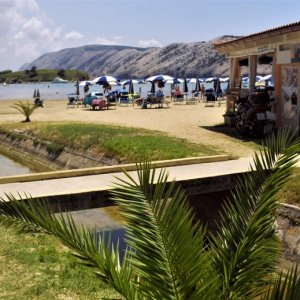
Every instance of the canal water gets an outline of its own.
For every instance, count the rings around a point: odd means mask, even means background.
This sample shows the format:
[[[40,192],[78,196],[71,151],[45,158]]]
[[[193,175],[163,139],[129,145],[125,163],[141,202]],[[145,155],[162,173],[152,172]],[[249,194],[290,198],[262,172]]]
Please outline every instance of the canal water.
[[[119,243],[120,258],[122,259],[127,245],[124,240],[125,236],[124,224],[123,223],[117,206],[112,206],[108,207],[105,207],[93,209],[89,209],[77,211],[70,212],[70,213],[77,224],[92,229],[90,230],[96,229],[97,241],[101,234],[105,233],[105,241],[107,242],[110,235],[114,248]],[[35,172],[27,167],[20,164],[7,157],[0,154],[0,177],[17,175],[28,174]]]
[[[17,175],[24,174],[29,174],[33,172],[30,168],[27,167],[20,164],[21,163],[16,162],[9,158],[0,154],[0,177],[7,176]]]

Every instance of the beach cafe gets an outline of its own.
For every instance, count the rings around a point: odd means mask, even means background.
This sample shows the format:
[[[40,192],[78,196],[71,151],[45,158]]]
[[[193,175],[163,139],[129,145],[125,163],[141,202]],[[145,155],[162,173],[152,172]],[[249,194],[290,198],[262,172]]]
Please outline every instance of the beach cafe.
[[[272,65],[272,75],[275,91],[275,99],[273,103],[271,112],[274,114],[274,119],[276,123],[276,127],[289,126],[299,131],[300,117],[299,111],[300,105],[297,98],[300,93],[300,22],[296,22],[290,24],[256,33],[233,40],[214,45],[217,51],[224,54],[229,60],[230,71],[229,78],[229,88],[227,92],[227,100],[226,113],[229,114],[235,109],[235,104],[238,97],[244,97],[255,88],[257,69],[258,64],[268,64]],[[241,88],[241,66],[248,66],[249,83],[247,88]]]

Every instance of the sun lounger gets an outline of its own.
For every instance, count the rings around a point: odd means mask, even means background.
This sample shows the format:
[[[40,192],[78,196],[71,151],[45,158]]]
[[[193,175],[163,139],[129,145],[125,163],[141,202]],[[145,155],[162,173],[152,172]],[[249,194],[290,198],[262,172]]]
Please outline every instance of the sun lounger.
[[[183,104],[185,99],[183,94],[179,95],[175,95],[173,98],[174,105],[175,104]]]
[[[107,106],[106,99],[93,99],[91,105],[92,109],[95,110],[96,110],[97,106],[99,110],[106,108],[107,108]]]
[[[147,106],[148,108],[148,104],[149,105],[151,109],[154,104],[156,108],[160,108],[163,107],[164,102],[164,98],[163,96],[159,96],[159,97],[155,95],[148,95],[146,99],[145,100]],[[144,105],[145,106],[145,102]],[[143,107],[145,108],[147,107]]]
[[[127,92],[120,92],[119,95],[119,100],[118,98],[119,105],[124,105],[128,106],[129,102],[130,104],[131,102],[129,98],[129,96]]]
[[[186,100],[186,104],[197,104],[198,100],[198,98],[194,97],[190,97],[192,98],[187,98]]]
[[[216,91],[215,93],[214,89],[207,89],[205,93],[206,100],[205,102],[205,106],[215,106],[215,103],[218,101]]]

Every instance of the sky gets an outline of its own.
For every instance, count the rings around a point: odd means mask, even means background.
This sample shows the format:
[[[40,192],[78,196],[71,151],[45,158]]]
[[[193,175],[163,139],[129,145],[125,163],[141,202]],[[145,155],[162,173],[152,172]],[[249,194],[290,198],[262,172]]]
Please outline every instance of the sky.
[[[208,41],[223,35],[243,36],[299,21],[300,1],[296,0],[0,0],[0,71],[8,69],[16,71],[25,63],[29,63],[43,54],[63,49],[91,44],[122,45],[145,47],[162,47],[175,42],[187,43],[192,42]]]

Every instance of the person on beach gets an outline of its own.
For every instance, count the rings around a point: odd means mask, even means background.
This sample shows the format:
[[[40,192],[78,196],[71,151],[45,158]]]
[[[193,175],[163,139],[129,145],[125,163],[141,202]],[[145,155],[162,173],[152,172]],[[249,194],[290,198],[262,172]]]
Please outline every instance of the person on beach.
[[[201,98],[203,99],[205,95],[205,87],[203,83],[201,86]]]
[[[159,104],[157,108],[162,108],[163,106],[164,93],[163,92],[160,88],[156,93],[156,102]]]
[[[179,85],[177,85],[175,91],[176,89],[176,95],[177,99],[178,97],[182,97],[183,95],[181,90],[180,89]]]

